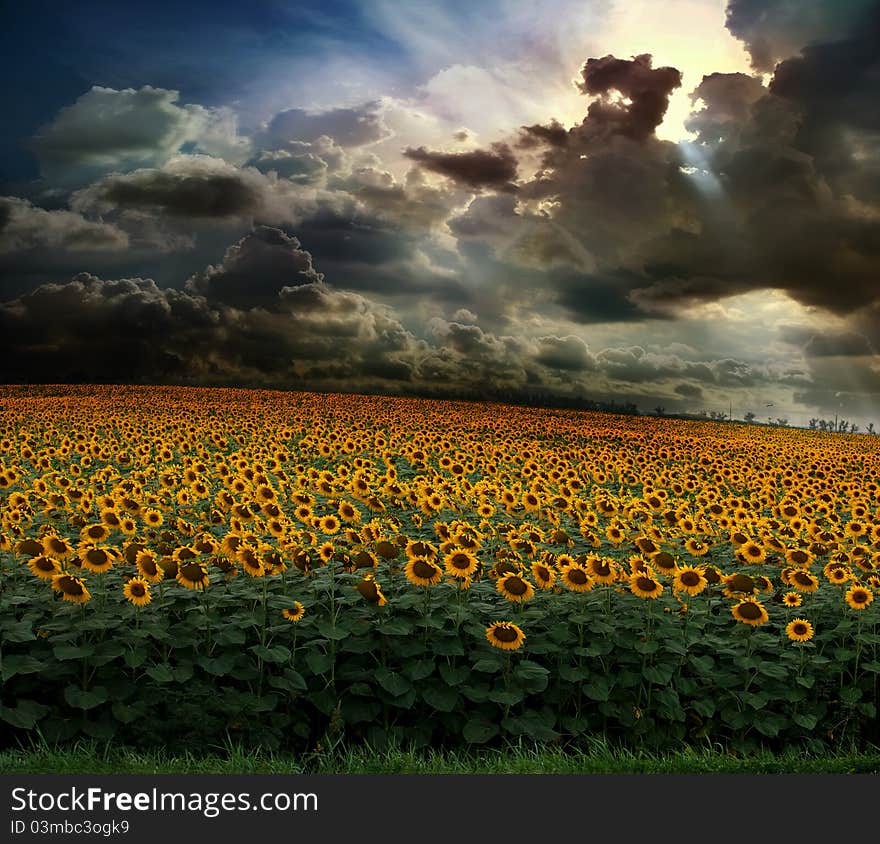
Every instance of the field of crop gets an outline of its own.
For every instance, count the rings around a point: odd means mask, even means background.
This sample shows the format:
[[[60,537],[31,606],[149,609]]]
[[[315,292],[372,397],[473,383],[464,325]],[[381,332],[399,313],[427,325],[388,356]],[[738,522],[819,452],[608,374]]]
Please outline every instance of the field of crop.
[[[140,746],[196,747],[227,740],[269,748],[314,750],[337,742],[448,747],[487,744],[518,737],[571,745],[590,737],[649,746],[722,746],[744,751],[796,742],[818,749],[877,742],[880,546],[880,438],[787,429],[375,397],[151,387],[5,387],[0,393],[0,748],[32,735],[58,744],[86,737]]]

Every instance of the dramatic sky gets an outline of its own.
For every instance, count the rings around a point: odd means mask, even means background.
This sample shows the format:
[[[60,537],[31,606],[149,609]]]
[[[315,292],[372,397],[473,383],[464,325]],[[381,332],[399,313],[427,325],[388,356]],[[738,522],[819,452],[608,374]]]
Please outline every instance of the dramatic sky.
[[[0,31],[0,380],[214,383],[459,395],[487,392],[612,400],[670,411],[735,411],[803,423],[815,416],[880,422],[880,3],[876,0],[420,0],[280,0],[29,2],[3,4]]]

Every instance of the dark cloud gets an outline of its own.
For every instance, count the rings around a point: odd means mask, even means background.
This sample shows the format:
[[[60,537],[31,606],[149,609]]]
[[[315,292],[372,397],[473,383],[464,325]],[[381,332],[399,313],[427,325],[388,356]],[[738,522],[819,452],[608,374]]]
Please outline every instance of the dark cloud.
[[[268,150],[284,149],[290,142],[316,143],[323,137],[331,138],[335,144],[344,148],[358,147],[377,142],[390,135],[390,131],[383,122],[380,102],[366,102],[358,107],[338,108],[321,111],[309,111],[299,108],[290,109],[277,113],[256,136],[257,147]]]
[[[553,119],[547,124],[536,124],[521,127],[521,136],[518,145],[524,148],[528,148],[543,144],[555,147],[566,146],[570,134],[557,120]]]
[[[680,383],[674,387],[674,392],[682,397],[687,398],[703,399],[704,395],[703,390],[699,385],[691,383]]]
[[[671,67],[653,68],[651,54],[642,54],[631,60],[619,59],[610,55],[600,58],[589,58],[581,71],[583,82],[578,82],[578,88],[585,94],[600,96],[588,107],[588,119],[612,128],[616,132],[636,140],[651,137],[667,111],[669,96],[674,89],[680,87],[682,77],[680,71]],[[612,91],[626,99],[621,102],[612,98]]]
[[[444,176],[476,191],[487,189],[510,191],[515,189],[514,181],[517,177],[517,160],[509,146],[503,143],[495,143],[490,148],[454,153],[429,150],[423,147],[405,149],[404,155],[426,169]]]
[[[820,331],[802,326],[787,325],[779,327],[782,341],[801,348],[807,357],[852,357],[871,356],[877,353],[868,338],[859,332],[850,330],[828,330]]]
[[[108,178],[93,188],[93,194],[98,201],[110,203],[120,208],[154,209],[174,216],[197,217],[227,217],[251,214],[259,208],[261,197],[259,190],[234,174],[209,173],[177,175],[161,171],[147,170]]]
[[[313,269],[311,253],[301,249],[299,240],[276,228],[261,226],[228,248],[220,264],[211,266],[191,277],[186,284],[186,290],[203,296],[209,301],[241,308],[255,307],[276,308],[279,304],[279,293],[284,288],[321,281],[324,276]]]
[[[596,361],[584,342],[580,338],[572,336],[562,337],[539,337],[537,341],[539,350],[534,359],[539,363],[550,368],[576,372],[596,369]]]
[[[744,42],[750,54],[754,68],[764,72],[773,71],[777,61],[793,56],[802,48],[818,40],[829,41],[838,39],[846,35],[863,12],[872,6],[873,0],[801,0],[797,3],[790,0],[729,0],[726,11],[727,26],[733,35]]]

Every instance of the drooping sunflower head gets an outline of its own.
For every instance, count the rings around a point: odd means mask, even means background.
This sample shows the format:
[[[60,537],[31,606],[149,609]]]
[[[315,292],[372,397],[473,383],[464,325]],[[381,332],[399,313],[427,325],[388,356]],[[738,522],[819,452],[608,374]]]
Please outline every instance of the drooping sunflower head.
[[[135,563],[139,573],[142,578],[151,583],[157,582],[163,579],[163,573],[158,563],[158,559],[156,555],[153,551],[146,549],[138,553],[136,557]]]
[[[183,586],[188,589],[195,590],[202,590],[206,588],[209,583],[209,579],[207,568],[204,564],[192,560],[178,566],[176,580]]]
[[[486,638],[492,646],[504,650],[516,650],[520,648],[524,642],[526,637],[522,629],[515,624],[508,622],[494,622],[486,628]]]
[[[42,538],[42,546],[46,555],[59,559],[66,559],[74,554],[74,549],[66,538],[63,538],[55,534],[48,534]]]
[[[613,584],[618,580],[619,568],[613,560],[605,557],[590,556],[586,558],[582,565],[583,565],[589,575],[599,584]]]
[[[236,560],[241,564],[244,571],[249,575],[253,577],[261,577],[265,576],[266,572],[261,558],[258,549],[250,544],[246,543],[239,546],[235,554]]]
[[[555,582],[556,576],[551,566],[543,562],[534,562],[531,567],[531,572],[537,586],[542,590],[547,590],[551,588]]]
[[[436,563],[423,557],[416,557],[408,561],[404,569],[406,578],[414,585],[427,587],[436,585],[442,580],[442,570]]]
[[[723,576],[724,587],[723,594],[728,597],[733,597],[744,594],[749,595],[754,594],[757,590],[757,586],[754,579],[747,575],[740,573]]]
[[[819,580],[813,575],[805,570],[799,569],[790,573],[789,578],[789,585],[793,587],[797,591],[806,593],[815,592],[819,587]]]
[[[74,576],[67,574],[56,574],[52,579],[52,588],[57,592],[61,593],[63,600],[75,603],[85,603],[89,601],[91,596],[85,585],[83,580]]]
[[[511,573],[499,577],[496,582],[496,588],[507,600],[517,603],[523,603],[527,602],[533,598],[535,593],[531,583],[519,573]]]
[[[805,642],[810,640],[814,634],[814,629],[811,623],[807,619],[796,618],[787,624],[785,631],[790,640],[796,642]]]
[[[676,561],[671,553],[661,550],[650,555],[650,565],[658,574],[669,575],[673,575],[676,569]]]
[[[28,567],[33,574],[37,577],[44,580],[51,580],[62,571],[59,561],[47,555],[40,555],[30,559],[28,563]]]
[[[372,574],[367,574],[360,582],[355,585],[356,590],[370,603],[376,604],[380,607],[385,605],[387,601],[379,585]]]
[[[763,605],[756,598],[747,598],[740,601],[732,607],[731,611],[735,619],[745,624],[752,626],[759,626],[769,620],[769,616]]]
[[[146,579],[139,577],[135,577],[128,580],[123,587],[123,593],[126,599],[133,605],[137,607],[141,607],[150,603],[151,599],[150,586]]]

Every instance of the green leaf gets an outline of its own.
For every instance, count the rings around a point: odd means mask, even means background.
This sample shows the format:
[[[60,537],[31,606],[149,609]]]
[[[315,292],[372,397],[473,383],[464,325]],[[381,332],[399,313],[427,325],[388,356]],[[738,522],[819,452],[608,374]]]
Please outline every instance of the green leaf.
[[[769,702],[770,696],[762,692],[755,693],[749,692],[743,692],[742,697],[749,706],[756,710],[762,709]]]
[[[599,675],[590,682],[583,685],[583,691],[590,699],[602,702],[608,700],[611,692],[611,686],[608,681],[604,676]]]
[[[299,673],[292,669],[288,668],[279,675],[272,676],[268,681],[271,686],[293,692],[303,692],[307,690],[307,685],[305,679]]]
[[[849,687],[842,689],[840,693],[841,699],[844,703],[850,706],[854,706],[862,697],[862,691],[857,687]]]
[[[708,698],[698,698],[691,701],[689,705],[696,713],[704,718],[710,718],[715,714],[716,708],[715,702]]]
[[[463,696],[472,702],[479,703],[487,700],[490,689],[489,683],[477,683],[473,684],[461,685],[460,690]]]
[[[690,662],[697,670],[700,674],[707,674],[712,672],[714,667],[714,659],[710,656],[707,655],[703,656],[691,656]]]
[[[63,644],[57,645],[53,648],[53,653],[56,659],[61,661],[73,659],[78,659],[91,655],[92,649],[87,646],[80,646]]]
[[[106,688],[102,687],[95,687],[90,690],[84,690],[77,686],[67,686],[64,691],[64,698],[70,706],[85,710],[91,709],[107,701],[109,696]]]
[[[549,671],[539,664],[533,661],[523,659],[516,667],[513,673],[516,678],[523,683],[530,692],[540,692],[547,688],[549,681]]]
[[[817,724],[818,720],[815,715],[808,713],[797,713],[792,715],[792,721],[807,730],[813,730]]]
[[[525,693],[522,689],[514,687],[506,689],[502,687],[498,687],[489,691],[488,699],[496,703],[507,706],[512,706],[522,701],[525,697]]]
[[[410,621],[399,618],[385,620],[377,626],[378,631],[384,635],[391,636],[403,636],[410,635],[414,629],[413,625]]]
[[[310,651],[305,658],[306,663],[315,675],[323,675],[329,671],[333,664],[333,659],[329,654],[325,654],[318,651]]]
[[[0,719],[11,725],[20,729],[32,729],[36,724],[51,708],[32,700],[19,700],[15,708],[0,705]]]
[[[504,664],[496,658],[484,658],[476,661],[472,666],[473,670],[485,673],[495,673],[501,670]]]
[[[377,701],[357,696],[347,696],[342,700],[341,713],[345,722],[353,724],[358,723],[371,722],[376,719],[382,710],[381,704]]]
[[[775,679],[786,679],[788,676],[788,672],[785,667],[769,660],[763,660],[758,667],[758,672],[763,675]]]
[[[14,655],[5,656],[2,661],[2,678],[4,682],[17,674],[21,675],[39,672],[45,667],[46,663],[29,655],[24,655],[12,654]]]
[[[212,658],[205,655],[201,655],[196,658],[196,663],[204,670],[208,673],[214,676],[226,676],[231,672],[236,660],[236,654],[232,651],[228,651]]]
[[[459,699],[459,693],[453,688],[437,683],[425,688],[422,692],[422,696],[427,703],[436,710],[443,712],[452,712],[455,708]]]
[[[644,642],[640,641],[636,641],[634,645],[635,651],[644,655],[648,655],[656,652],[659,648],[659,644],[656,640],[652,639]]]
[[[578,682],[585,679],[590,676],[591,672],[587,667],[581,667],[574,665],[560,665],[557,672],[559,677],[568,682]]]
[[[406,694],[412,690],[412,684],[404,677],[399,673],[386,668],[380,668],[375,672],[375,676],[381,687],[390,694],[396,697]]]
[[[159,665],[146,669],[146,674],[158,683],[168,683],[173,681],[174,677],[172,670],[167,664],[159,664]]]
[[[452,666],[445,663],[440,664],[439,672],[444,681],[450,686],[456,686],[461,684],[468,678],[470,671],[469,666]]]
[[[145,650],[138,648],[126,652],[124,656],[124,661],[127,666],[131,668],[138,668],[147,660],[147,654]]]
[[[316,625],[318,630],[325,638],[336,641],[340,641],[344,639],[349,635],[350,631],[345,625],[338,623],[335,626],[326,620],[321,620]]]
[[[424,659],[415,661],[404,668],[404,672],[411,681],[416,682],[425,678],[434,673],[435,664],[433,659]]]
[[[33,631],[31,623],[23,621],[23,622],[7,624],[3,628],[2,640],[8,642],[26,642],[33,641],[36,637]]]
[[[660,664],[662,665],[646,666],[644,673],[644,677],[649,681],[658,685],[663,686],[667,684],[671,679],[675,669],[672,666]]]
[[[117,702],[112,705],[111,710],[116,719],[125,724],[131,723],[146,714],[146,707],[140,703],[136,703],[128,705],[121,702]]]
[[[797,683],[801,686],[808,689],[813,687],[815,683],[815,678],[811,675],[802,675],[795,678]]]
[[[473,718],[466,723],[462,732],[465,741],[472,744],[482,744],[494,738],[500,731],[498,725],[494,723],[481,718]]]
[[[269,647],[260,645],[255,645],[250,647],[251,651],[265,662],[277,664],[282,664],[288,662],[292,653],[285,645],[277,645]]]

